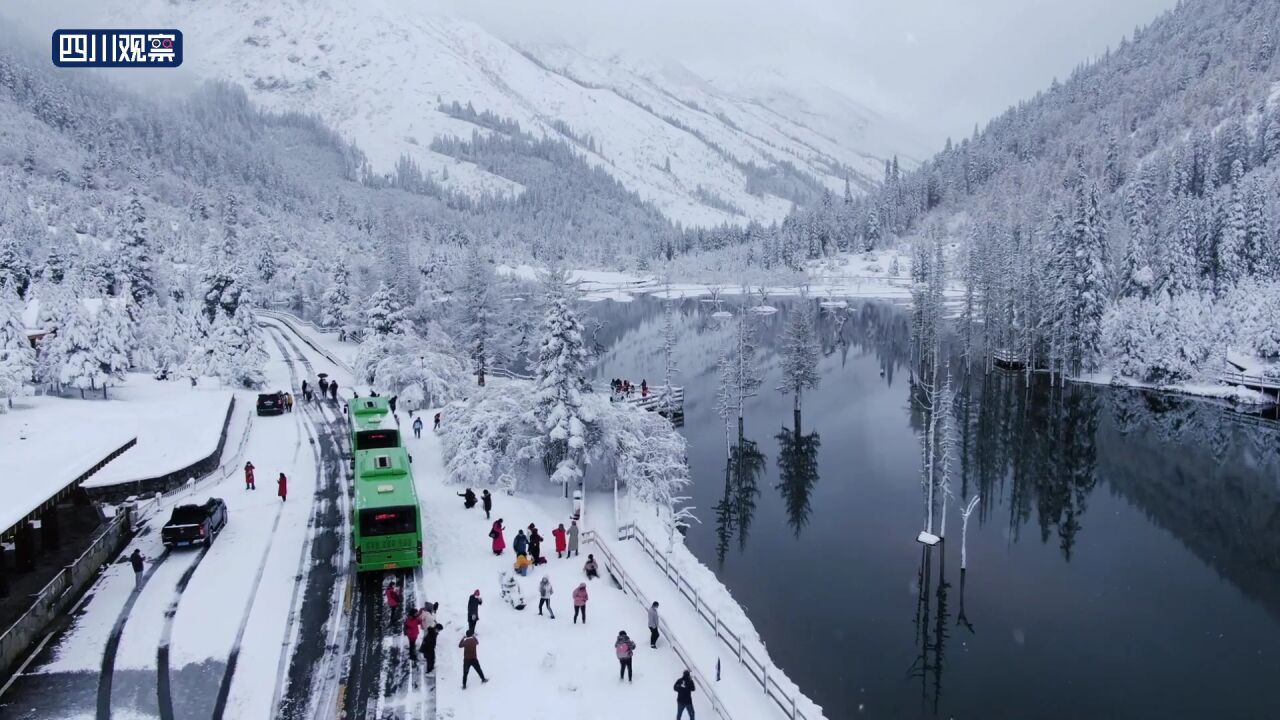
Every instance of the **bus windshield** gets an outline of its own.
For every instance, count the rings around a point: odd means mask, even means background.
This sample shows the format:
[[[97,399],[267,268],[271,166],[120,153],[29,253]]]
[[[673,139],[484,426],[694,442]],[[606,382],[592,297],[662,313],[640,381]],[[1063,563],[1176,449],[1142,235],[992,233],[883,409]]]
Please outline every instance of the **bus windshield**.
[[[413,533],[417,532],[416,521],[416,508],[409,506],[398,507],[378,508],[361,510],[359,514],[359,532],[362,537],[366,537]]]
[[[385,430],[368,430],[356,432],[356,451],[399,447],[398,430],[389,429]]]

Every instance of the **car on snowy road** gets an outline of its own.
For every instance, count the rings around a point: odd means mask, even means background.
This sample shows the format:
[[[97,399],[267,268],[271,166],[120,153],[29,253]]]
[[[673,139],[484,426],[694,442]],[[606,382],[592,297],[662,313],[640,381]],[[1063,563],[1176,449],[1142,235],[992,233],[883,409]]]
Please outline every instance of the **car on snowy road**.
[[[225,526],[228,518],[227,510],[224,501],[219,498],[210,498],[202,505],[189,504],[175,507],[168,522],[162,527],[161,536],[163,544],[170,548],[179,545],[187,545],[200,544],[209,545]]]
[[[256,408],[258,416],[271,415],[279,415],[284,413],[285,404],[283,394],[278,392],[274,393],[264,393],[258,395]]]

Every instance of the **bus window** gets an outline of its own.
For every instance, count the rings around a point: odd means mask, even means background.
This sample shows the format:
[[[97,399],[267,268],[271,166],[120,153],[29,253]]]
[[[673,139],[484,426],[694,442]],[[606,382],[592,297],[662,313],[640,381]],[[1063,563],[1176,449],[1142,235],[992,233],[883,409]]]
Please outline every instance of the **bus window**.
[[[415,533],[417,532],[416,519],[416,509],[410,506],[367,509],[359,511],[359,532],[362,537]]]
[[[356,450],[360,451],[364,450],[399,447],[400,443],[397,430],[388,429],[386,430],[364,430],[356,433]]]

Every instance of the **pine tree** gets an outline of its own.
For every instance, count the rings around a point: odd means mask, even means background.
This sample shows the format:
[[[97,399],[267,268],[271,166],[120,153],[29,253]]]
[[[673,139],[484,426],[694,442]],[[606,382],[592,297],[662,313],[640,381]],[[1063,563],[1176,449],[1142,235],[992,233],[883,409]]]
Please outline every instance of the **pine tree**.
[[[1270,228],[1266,212],[1266,192],[1264,184],[1261,179],[1255,176],[1249,186],[1245,214],[1244,252],[1245,270],[1250,276],[1266,273],[1270,265],[1268,255],[1270,240]]]
[[[122,279],[127,285],[127,292],[135,307],[140,307],[148,300],[155,296],[155,285],[152,252],[146,229],[146,217],[144,208],[135,190],[131,195],[130,199],[123,213],[125,226],[121,237],[120,262]]]
[[[280,239],[278,235],[273,235],[268,242],[263,243],[260,245],[256,263],[256,267],[259,278],[265,283],[270,284],[275,277],[277,272],[277,265],[274,248],[280,243]]]
[[[125,378],[136,343],[133,325],[123,304],[109,299],[104,299],[94,319],[93,328],[93,335],[99,366],[99,376],[104,392],[105,399],[108,385],[111,381],[122,382]]]
[[[46,283],[58,285],[63,282],[67,269],[68,261],[62,250],[60,243],[55,240],[49,244],[40,274],[41,279]]]
[[[51,352],[59,361],[58,379],[61,384],[79,389],[83,398],[85,389],[95,389],[107,379],[102,370],[103,363],[96,344],[97,336],[94,318],[82,302],[74,301],[64,307],[64,314],[59,318]]]
[[[1247,274],[1247,214],[1242,183],[1236,182],[1232,186],[1225,210],[1226,214],[1218,250],[1217,265],[1220,275],[1219,291],[1225,291],[1239,282]],[[1239,168],[1240,164],[1238,160],[1232,168]]]
[[[365,315],[366,321],[366,338],[380,338],[395,334],[402,334],[404,331],[401,308],[391,291],[383,282],[370,299]]]
[[[1074,341],[1067,349],[1069,370],[1075,375],[1097,371],[1101,358],[1101,344],[1102,322],[1107,300],[1105,263],[1106,243],[1105,223],[1100,211],[1097,186],[1090,182],[1081,168],[1076,200],[1075,215],[1071,230],[1071,238],[1073,251],[1072,280],[1069,321],[1073,325]]]
[[[32,381],[35,364],[35,354],[27,337],[22,318],[23,304],[11,288],[0,289],[0,412],[6,411],[12,404],[14,398],[21,396],[25,385]]]
[[[674,356],[677,340],[673,312],[673,305],[672,292],[668,281],[663,302],[663,338],[664,378],[660,408],[664,412],[669,412],[673,407],[672,402],[674,391],[673,378],[679,371]]]
[[[817,368],[820,350],[813,328],[808,299],[802,295],[800,299],[792,308],[782,343],[782,367],[783,381],[777,388],[778,392],[794,394],[794,408],[798,412],[801,406],[801,396],[804,391],[816,388],[821,378]]]
[[[252,311],[245,305],[241,305],[234,315],[221,314],[209,331],[209,341],[212,359],[212,370],[226,385],[247,388],[259,388],[265,381],[264,369],[268,357],[256,328]]]
[[[342,336],[354,331],[353,323],[352,300],[350,292],[350,276],[345,259],[335,264],[333,270],[332,283],[323,296],[321,302],[321,324],[325,327],[337,329]]]
[[[757,357],[754,322],[751,312],[738,312],[730,349],[727,355],[727,364],[724,369],[727,373],[729,400],[728,406],[741,429],[746,401],[755,396],[763,381]]]
[[[1262,132],[1262,163],[1270,163],[1280,159],[1280,103],[1268,114],[1268,120]]]
[[[459,338],[464,344],[479,386],[484,386],[486,377],[495,359],[496,343],[495,333],[497,329],[492,289],[495,279],[492,268],[487,259],[477,250],[473,250],[468,256],[458,294],[459,302],[457,306],[459,333]]]
[[[547,290],[546,308],[535,374],[534,406],[532,413],[543,439],[545,449],[544,460],[552,481],[568,487],[570,483],[580,483],[583,478],[587,430],[592,418],[582,405],[582,395],[587,389],[586,374],[588,357],[583,335],[583,326],[572,306],[565,287],[567,278],[564,270],[554,269],[548,273],[544,283]]]
[[[20,298],[25,299],[31,280],[31,269],[25,252],[16,238],[10,237],[0,240],[0,289],[11,289]]]
[[[1181,196],[1176,203],[1175,209],[1177,225],[1168,242],[1167,257],[1167,267],[1162,288],[1172,297],[1195,290],[1197,286],[1197,260],[1196,255],[1197,233],[1194,211],[1190,199]]]

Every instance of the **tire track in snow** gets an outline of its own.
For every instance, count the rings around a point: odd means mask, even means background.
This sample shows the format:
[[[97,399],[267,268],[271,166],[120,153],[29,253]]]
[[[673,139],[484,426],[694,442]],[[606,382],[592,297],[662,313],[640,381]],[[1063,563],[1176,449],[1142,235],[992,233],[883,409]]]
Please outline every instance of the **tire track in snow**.
[[[160,566],[170,555],[167,548],[153,563],[150,569],[145,572],[140,583],[132,590],[114,624],[106,644],[101,665],[97,695],[96,720],[111,720],[111,699],[115,661],[124,628],[136,601],[152,576]]]
[[[175,592],[165,612],[162,630],[157,650],[157,696],[160,716],[161,720],[174,720],[169,664],[170,644],[174,620],[182,597],[194,574],[212,546],[207,542],[197,554],[193,563],[183,572],[175,586]]]
[[[282,717],[328,717],[337,713],[341,661],[345,655],[338,647],[346,615],[341,608],[342,599],[350,590],[350,546],[344,541],[350,535],[346,490],[350,480],[343,457],[341,443],[346,428],[335,411],[332,420],[326,410],[327,402],[309,404],[304,402],[302,406],[319,438],[317,486],[313,501],[308,542],[302,551],[289,621],[291,627],[296,623],[297,631],[287,630],[278,675],[276,711]],[[313,372],[311,362],[285,330],[273,324],[268,324],[277,343],[287,342],[310,376]]]

